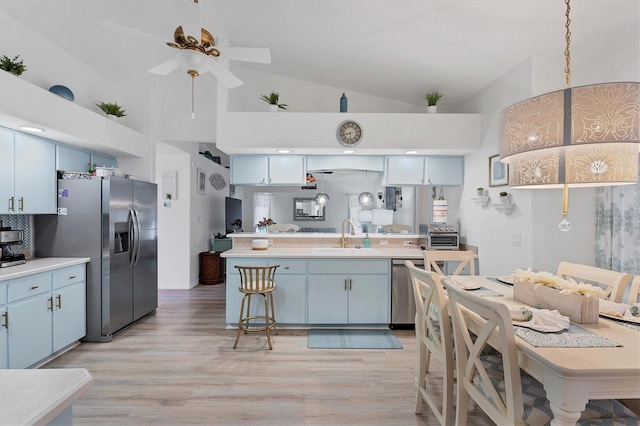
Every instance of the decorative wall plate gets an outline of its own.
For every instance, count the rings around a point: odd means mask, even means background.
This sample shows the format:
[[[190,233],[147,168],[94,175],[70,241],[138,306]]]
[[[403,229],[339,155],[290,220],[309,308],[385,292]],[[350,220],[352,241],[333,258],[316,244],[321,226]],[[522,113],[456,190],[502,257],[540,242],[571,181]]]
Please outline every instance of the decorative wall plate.
[[[221,174],[217,173],[212,173],[209,178],[210,183],[213,188],[217,190],[221,190],[226,187],[227,184],[224,178]]]

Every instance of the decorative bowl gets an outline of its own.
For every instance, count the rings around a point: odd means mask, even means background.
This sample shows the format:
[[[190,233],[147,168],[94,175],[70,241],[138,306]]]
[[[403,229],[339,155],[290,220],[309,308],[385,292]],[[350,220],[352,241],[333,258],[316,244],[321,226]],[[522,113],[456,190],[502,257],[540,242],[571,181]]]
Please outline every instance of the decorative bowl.
[[[51,87],[50,87],[49,91],[72,102],[74,101],[74,95],[72,91],[68,88],[66,86],[60,85],[55,85]]]

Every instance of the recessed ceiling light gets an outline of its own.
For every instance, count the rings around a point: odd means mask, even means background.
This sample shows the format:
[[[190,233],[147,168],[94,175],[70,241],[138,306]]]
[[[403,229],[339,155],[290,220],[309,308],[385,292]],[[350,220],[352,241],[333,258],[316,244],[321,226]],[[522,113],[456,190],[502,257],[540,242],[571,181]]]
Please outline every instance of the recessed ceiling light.
[[[404,152],[407,154],[416,154],[419,152],[416,150],[409,150]]]
[[[356,151],[352,150],[343,150],[342,153],[345,154],[352,154]]]
[[[287,154],[285,153],[290,153],[291,151],[287,149],[280,149],[279,148],[278,153]]]
[[[27,131],[37,133],[44,132],[44,129],[39,128],[35,127],[27,126],[21,126],[20,128],[25,131]]]

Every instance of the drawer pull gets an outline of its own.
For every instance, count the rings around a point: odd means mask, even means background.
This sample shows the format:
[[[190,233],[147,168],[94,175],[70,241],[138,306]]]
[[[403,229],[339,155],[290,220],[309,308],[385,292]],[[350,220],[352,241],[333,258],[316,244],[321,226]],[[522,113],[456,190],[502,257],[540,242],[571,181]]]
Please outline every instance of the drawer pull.
[[[349,290],[352,290],[352,280],[353,279],[349,278]]]
[[[74,276],[71,276],[68,278],[69,280],[77,278],[76,277],[76,275],[72,275]]]
[[[53,297],[49,297],[51,298],[48,298],[49,310],[52,311],[53,311]]]
[[[285,270],[289,270],[291,268],[287,266],[288,267],[284,267]]]
[[[58,309],[61,309],[61,295],[57,295],[56,298],[57,302],[56,304]]]
[[[34,290],[39,288],[39,286],[31,286],[31,290]]]
[[[346,292],[347,288],[347,279],[345,279],[344,282],[344,289]]]
[[[19,202],[19,209],[20,211],[24,211],[24,197],[20,197]]]
[[[9,210],[11,211],[15,211],[14,201],[14,197],[13,196],[9,198],[10,203]]]
[[[4,319],[3,322],[3,327],[6,329],[8,329],[8,312],[6,312],[2,315]]]

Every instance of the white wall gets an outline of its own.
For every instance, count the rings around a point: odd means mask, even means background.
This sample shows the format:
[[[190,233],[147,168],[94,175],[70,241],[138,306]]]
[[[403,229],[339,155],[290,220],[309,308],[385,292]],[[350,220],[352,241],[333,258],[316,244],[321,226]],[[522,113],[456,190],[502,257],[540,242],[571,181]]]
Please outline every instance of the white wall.
[[[210,234],[224,233],[224,198],[229,192],[229,185],[219,191],[214,189],[209,182],[209,176],[213,173],[220,173],[228,184],[229,180],[229,170],[198,154],[198,144],[179,144],[175,146],[163,143],[159,147],[157,158],[157,179],[162,197],[161,175],[163,170],[177,170],[177,198],[170,200],[159,199],[159,235],[158,278],[159,288],[191,288],[199,283],[199,252],[210,251]],[[198,168],[205,170],[207,179],[204,195],[197,193],[196,177]]]

